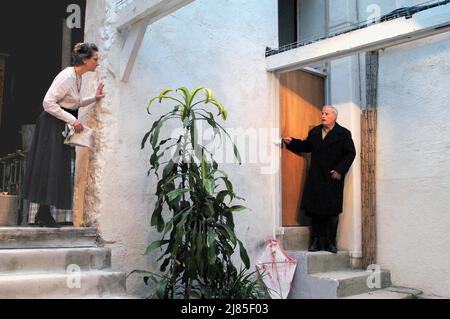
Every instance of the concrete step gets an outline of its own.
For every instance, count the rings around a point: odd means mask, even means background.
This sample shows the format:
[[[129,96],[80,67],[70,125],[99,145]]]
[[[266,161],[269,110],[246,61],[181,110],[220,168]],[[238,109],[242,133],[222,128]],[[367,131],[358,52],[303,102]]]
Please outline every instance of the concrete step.
[[[293,250],[306,251],[308,248],[310,233],[309,227],[283,227],[279,229],[279,230],[276,236],[277,239],[281,245],[285,250]]]
[[[388,288],[384,289],[382,289],[369,292],[361,294],[354,295],[341,298],[342,299],[416,299],[416,295],[411,293],[400,292],[392,291]]]
[[[319,273],[331,271],[344,270],[350,268],[350,259],[349,255],[347,251],[340,251],[336,254],[324,251],[315,252],[301,251],[287,251],[288,255],[296,259],[299,263],[298,271],[301,271],[307,274]]]
[[[99,297],[97,296],[86,295],[86,296],[79,297],[77,298],[72,298],[75,299],[147,299],[138,296],[132,295],[112,295]]]
[[[391,284],[390,277],[390,273],[386,271],[381,271],[380,274],[380,287],[373,289],[368,288],[367,280],[372,274],[366,271],[358,270],[345,270],[339,271],[311,274],[312,281],[316,281],[317,287],[321,286],[328,288],[328,298],[336,298],[359,294],[369,292],[378,289],[389,287]]]
[[[320,273],[308,274],[297,271],[294,277],[291,291],[289,297],[291,299],[334,299],[354,295],[366,293],[372,291],[389,287],[391,285],[390,276],[390,272],[381,270],[380,275],[380,287],[370,289],[367,284],[367,279],[373,274],[362,270],[342,270],[338,271]]]
[[[89,296],[93,298],[105,298],[126,295],[126,276],[124,273],[101,271],[84,272],[68,274],[40,274],[14,275],[0,276],[0,299],[68,299]]]
[[[6,249],[0,250],[0,275],[15,273],[37,273],[56,272],[65,273],[68,269],[68,265],[77,265],[82,271],[107,269],[111,267],[111,250],[107,248],[47,248],[45,249]]]
[[[17,249],[40,248],[69,248],[92,247],[96,247],[97,232],[95,228],[82,228],[66,227],[57,229],[53,228],[15,227],[0,227],[0,249]]]

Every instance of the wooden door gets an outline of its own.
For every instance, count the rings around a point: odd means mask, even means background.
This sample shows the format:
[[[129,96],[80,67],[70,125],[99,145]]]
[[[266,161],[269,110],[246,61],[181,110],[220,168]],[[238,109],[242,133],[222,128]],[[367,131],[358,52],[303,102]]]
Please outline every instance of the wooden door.
[[[310,129],[315,126],[321,124],[321,110],[324,104],[324,79],[319,76],[299,70],[280,74],[280,90],[281,130],[282,136],[291,136],[296,138],[305,139]],[[304,226],[308,224],[307,220],[300,208],[301,201],[308,168],[310,155],[306,154],[299,156],[283,148],[282,153],[281,166],[282,184],[282,220],[283,226]]]

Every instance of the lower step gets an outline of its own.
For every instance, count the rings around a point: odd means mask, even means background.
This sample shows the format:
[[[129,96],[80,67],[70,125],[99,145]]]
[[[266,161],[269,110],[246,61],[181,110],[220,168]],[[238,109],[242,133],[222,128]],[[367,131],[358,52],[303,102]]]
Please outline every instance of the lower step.
[[[374,291],[356,295],[349,296],[341,298],[342,299],[416,299],[416,296],[414,294],[406,293],[391,291],[388,289],[379,289],[381,290],[376,290]]]
[[[101,297],[118,296],[126,295],[126,276],[124,273],[101,271],[91,271],[69,274],[37,274],[15,275],[4,275],[0,276],[0,299],[66,299],[77,298],[85,296]]]
[[[366,271],[354,270],[347,270],[345,271],[340,271],[321,273],[311,275],[312,278],[316,279],[316,282],[326,283],[331,289],[332,293],[332,297],[342,297],[364,293],[379,289],[385,288],[391,286],[390,273],[386,271],[381,271],[378,278],[373,277],[373,274]],[[377,284],[376,280],[378,280],[378,286],[376,287],[369,286],[369,284]],[[370,280],[372,277],[375,281]]]
[[[76,267],[83,271],[107,269],[111,267],[111,250],[107,248],[48,248],[46,249],[6,249],[0,250],[0,274],[24,272],[29,273],[39,273],[58,272],[62,273],[67,271],[69,266]]]
[[[342,270],[338,271],[309,274],[298,272],[295,274],[290,295],[289,296],[290,299],[334,299],[354,295],[361,294],[376,290],[385,288],[391,286],[390,273],[386,271],[381,271],[378,276],[379,281],[368,280],[370,276],[377,275],[360,270]],[[370,286],[373,282],[377,285],[374,287]]]

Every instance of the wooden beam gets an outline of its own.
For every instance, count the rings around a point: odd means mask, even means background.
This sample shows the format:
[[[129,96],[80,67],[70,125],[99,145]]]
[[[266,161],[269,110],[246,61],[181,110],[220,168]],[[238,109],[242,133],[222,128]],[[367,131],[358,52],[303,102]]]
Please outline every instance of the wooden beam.
[[[142,20],[147,20],[149,24],[154,22],[170,14],[194,1],[195,0],[136,0],[126,6],[118,12],[115,25],[117,29],[122,30],[137,23]]]
[[[328,61],[362,52],[377,50],[390,46],[408,42],[433,35],[450,31],[450,3],[430,9],[415,14],[409,19],[401,18],[372,25],[368,27],[326,39],[294,49],[271,56],[267,57],[267,71],[281,71],[292,70],[324,63]]]
[[[362,262],[365,269],[369,265],[376,263],[377,234],[376,229],[376,150],[377,116],[377,95],[378,67],[379,55],[378,51],[374,51],[366,53],[366,76],[367,106],[362,113],[361,123],[362,149],[361,153],[362,205],[362,250],[363,258]]]
[[[135,61],[139,50],[145,35],[148,24],[147,20],[142,20],[134,25],[126,38],[124,45],[121,52],[120,61],[120,79],[125,82],[127,82],[134,66]]]
[[[138,53],[144,37],[147,26],[152,23],[162,18],[194,1],[195,0],[136,0],[119,11],[116,20],[116,27],[119,31],[123,32],[131,26],[131,29],[125,38],[120,59],[120,79],[125,82],[127,82],[132,70]]]

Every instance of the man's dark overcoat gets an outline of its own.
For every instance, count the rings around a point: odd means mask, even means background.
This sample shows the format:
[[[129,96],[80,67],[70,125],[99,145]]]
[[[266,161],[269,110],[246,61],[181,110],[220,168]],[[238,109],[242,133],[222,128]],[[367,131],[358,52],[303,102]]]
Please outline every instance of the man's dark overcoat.
[[[311,152],[311,164],[308,177],[306,180],[302,199],[301,208],[305,209],[308,216],[335,216],[342,213],[343,199],[343,193],[345,176],[351,166],[356,154],[354,143],[351,136],[351,132],[337,123],[333,128],[322,140],[322,133],[323,125],[317,126],[311,129],[306,140],[302,140],[293,138],[290,144],[285,147],[295,153]],[[341,180],[333,180],[330,172],[334,170],[341,174]]]

